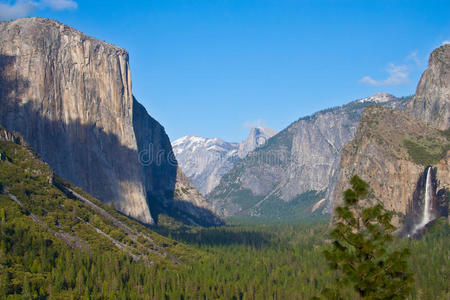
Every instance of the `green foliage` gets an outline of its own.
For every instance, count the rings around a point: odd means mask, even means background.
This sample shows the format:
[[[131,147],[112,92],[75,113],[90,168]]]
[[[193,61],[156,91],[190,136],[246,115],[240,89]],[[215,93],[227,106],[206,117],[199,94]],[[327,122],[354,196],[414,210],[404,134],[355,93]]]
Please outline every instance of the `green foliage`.
[[[81,299],[87,295],[93,299],[182,299],[234,299],[275,299],[310,299],[321,290],[334,285],[334,274],[326,267],[327,263],[322,253],[328,238],[326,224],[307,224],[264,226],[247,226],[237,225],[220,228],[208,228],[188,227],[181,224],[170,229],[158,228],[161,234],[170,235],[180,244],[190,244],[189,249],[184,253],[185,265],[154,264],[147,266],[140,262],[134,262],[125,254],[110,250],[94,250],[89,252],[72,249],[27,220],[27,216],[21,215],[18,207],[5,198],[0,203],[11,217],[0,231],[8,234],[0,234],[0,299],[6,299],[6,295],[21,295],[26,273],[31,286],[30,292],[39,295],[34,299]],[[450,242],[447,222],[440,222],[439,227],[433,230],[424,240],[397,241],[412,248],[411,265],[416,278],[412,299],[447,299],[449,294],[446,288],[449,268],[448,253]],[[357,299],[358,295],[349,288],[344,288],[341,293],[345,299]],[[40,261],[41,268],[38,273],[35,261]],[[196,261],[185,260],[192,255],[197,257]]]
[[[94,230],[87,222],[119,241],[142,251],[157,251],[154,245],[141,236],[138,240],[143,246],[138,246],[127,234],[108,219],[81,202],[64,194],[49,182],[50,168],[39,160],[33,158],[28,150],[13,144],[0,142],[0,150],[11,156],[11,162],[2,162],[0,168],[0,179],[24,206],[19,205],[6,194],[0,194],[0,299],[309,299],[325,288],[335,285],[335,273],[326,268],[327,262],[322,253],[328,241],[327,223],[309,223],[274,225],[259,224],[251,225],[234,224],[225,227],[209,228],[190,227],[165,217],[160,217],[160,223],[169,227],[148,228],[114,210],[83,191],[60,178],[54,177],[53,182],[68,187],[85,197],[131,228],[150,237],[155,244],[167,251],[165,255],[147,254],[152,260],[151,264],[131,259],[129,254],[120,250],[108,239]],[[411,260],[416,261],[411,266],[416,278],[411,299],[449,299],[447,279],[450,267],[448,256],[450,237],[448,225],[445,219],[437,223],[423,241],[395,240],[412,248]],[[74,235],[85,241],[88,246],[74,249],[53,234],[49,229],[59,233]],[[347,299],[355,299],[359,296],[350,288],[343,287],[340,294]],[[31,219],[30,213],[37,215],[48,228],[42,226]],[[175,264],[169,258],[170,254],[184,264]]]
[[[1,208],[0,211],[0,220],[1,222],[5,222],[6,220],[6,213],[4,208]]]
[[[450,129],[448,129],[440,131],[442,135],[446,137],[448,141],[449,139],[450,141]]]
[[[410,262],[409,264],[415,277],[415,284],[412,290],[411,297],[414,299],[450,299],[450,291],[448,281],[450,274],[449,258],[450,240],[450,227],[447,218],[443,217],[434,221],[427,229],[427,234],[421,240],[407,239],[401,241],[401,244],[410,248],[412,253]]]
[[[249,189],[241,188],[239,189],[234,189],[230,194],[229,192],[229,197],[233,199],[234,200],[233,202],[237,204],[241,207],[242,210],[246,210],[250,208],[264,198],[261,196],[254,195],[252,191]]]
[[[336,208],[336,222],[331,233],[333,240],[332,247],[324,251],[325,256],[332,270],[337,270],[336,285],[334,289],[326,289],[324,293],[330,299],[341,299],[340,291],[343,286],[352,286],[361,299],[405,299],[409,295],[413,278],[407,269],[407,257],[410,253],[408,248],[397,250],[392,249],[391,244],[394,239],[392,234],[395,228],[391,223],[392,214],[384,209],[381,204],[368,207],[363,207],[360,200],[367,196],[369,189],[368,184],[356,175],[351,180],[352,188],[344,191],[344,204]]]
[[[435,164],[445,157],[448,150],[450,150],[450,143],[443,144],[437,141],[432,138],[428,138],[418,137],[415,141],[407,139],[403,141],[405,147],[406,147],[411,160],[418,164],[426,166]],[[445,136],[445,132],[441,135]]]
[[[303,222],[312,221],[318,218],[326,222],[330,215],[321,215],[321,209],[317,209],[314,213],[312,209],[315,204],[325,196],[326,191],[317,191],[311,190],[300,195],[289,201],[285,201],[274,195],[266,199],[257,206],[242,212],[238,216],[232,217],[228,220],[237,220],[241,223],[249,223],[247,224],[258,223],[272,224],[281,223],[297,223],[301,220]]]

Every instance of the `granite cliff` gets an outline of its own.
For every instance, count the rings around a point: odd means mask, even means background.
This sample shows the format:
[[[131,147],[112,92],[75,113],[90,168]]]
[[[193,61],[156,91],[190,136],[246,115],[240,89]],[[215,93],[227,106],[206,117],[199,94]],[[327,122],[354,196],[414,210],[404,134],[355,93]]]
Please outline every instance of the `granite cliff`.
[[[434,50],[430,56],[428,68],[423,74],[417,87],[413,101],[407,106],[407,111],[416,118],[425,121],[431,125],[441,130],[450,129],[450,45],[446,44]]]
[[[372,200],[382,202],[386,208],[396,212],[395,224],[400,225],[410,213],[414,213],[416,217],[409,221],[411,227],[417,221],[419,207],[423,208],[425,179],[428,167],[432,167],[433,197],[435,210],[434,215],[446,215],[442,212],[438,213],[437,195],[445,195],[450,189],[450,137],[447,132],[441,131],[430,126],[425,122],[416,119],[402,111],[373,106],[365,110],[358,127],[355,137],[343,147],[340,166],[340,172],[334,195],[334,206],[342,204],[342,193],[349,185],[350,178],[356,174],[369,183],[372,191],[371,196]],[[446,206],[445,199],[442,203]]]
[[[180,166],[184,172],[189,178],[194,186],[204,195],[208,193],[219,183],[221,176],[231,169],[233,165],[238,158],[237,155],[238,143],[230,143],[218,138],[206,138],[189,135],[176,140],[172,144],[174,153]]]
[[[377,94],[370,97],[354,101],[344,106],[328,109],[300,119],[268,140],[265,144],[238,161],[230,171],[222,177],[220,184],[206,197],[217,213],[223,216],[265,217],[272,219],[297,219],[314,214],[319,214],[330,211],[332,195],[339,171],[340,152],[344,144],[353,138],[360,117],[365,107],[372,104],[403,108],[409,102],[409,98],[399,99],[387,94]]]
[[[154,205],[164,208],[168,202],[176,200],[175,193],[177,182],[177,162],[173,157],[171,146],[162,126],[148,115],[143,107],[133,98],[128,56],[125,50],[85,35],[74,29],[55,21],[41,18],[25,18],[9,22],[0,22],[0,122],[6,129],[20,132],[26,140],[59,175],[84,189],[104,202],[111,203],[122,212],[145,223],[153,224],[156,214],[148,208]],[[192,197],[184,197],[194,203],[203,202],[195,192]],[[146,155],[151,158],[151,163],[143,164],[141,159]],[[154,147],[158,152],[143,152],[144,147]],[[211,218],[202,220],[207,224],[217,219],[211,214]],[[203,218],[204,211],[196,216],[191,215],[190,219]],[[171,214],[171,210],[162,212]]]
[[[355,138],[344,146],[342,153],[339,178],[334,194],[334,206],[339,205],[342,200],[342,192],[347,188],[350,177],[357,174],[370,183],[372,190],[372,198],[383,203],[385,207],[397,213],[396,224],[402,226],[405,232],[414,234],[415,228],[424,212],[427,176],[430,176],[430,194],[431,204],[429,213],[435,218],[448,215],[448,206],[450,186],[450,137],[449,133],[450,117],[450,45],[444,45],[434,50],[430,56],[428,69],[423,73],[412,101],[407,105],[406,112],[377,107],[367,108],[362,117]]]
[[[274,129],[267,127],[256,127],[251,129],[248,137],[240,143],[234,143],[226,142],[219,138],[206,138],[194,136],[186,136],[176,140],[172,144],[175,155],[183,172],[188,176],[194,186],[204,195],[208,194],[219,184],[221,177],[231,169],[236,161],[244,157],[250,152],[264,144],[266,140],[277,133]]]
[[[238,149],[238,154],[237,152],[239,158],[244,158],[249,153],[255,150],[255,149],[264,145],[266,141],[277,133],[277,131],[269,127],[262,126],[258,127],[251,128],[250,132],[247,138],[240,143]]]

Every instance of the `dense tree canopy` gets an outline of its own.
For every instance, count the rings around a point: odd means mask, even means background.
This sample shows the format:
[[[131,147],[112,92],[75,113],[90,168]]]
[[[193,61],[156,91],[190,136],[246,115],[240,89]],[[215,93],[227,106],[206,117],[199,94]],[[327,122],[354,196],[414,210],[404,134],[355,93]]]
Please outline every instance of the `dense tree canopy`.
[[[9,143],[0,143],[0,152],[7,153],[11,160],[0,162],[0,183],[5,187],[0,196],[0,299],[310,299],[326,288],[335,286],[336,274],[327,267],[327,261],[322,254],[330,239],[327,222],[271,225],[265,224],[234,224],[218,228],[188,227],[161,215],[159,227],[148,228],[122,215],[94,199],[89,199],[126,225],[147,236],[155,243],[166,250],[169,255],[159,255],[154,253],[157,248],[145,239],[134,239],[109,219],[78,200],[61,193],[49,179],[49,170],[46,165],[30,156],[30,151]],[[411,294],[411,299],[448,299],[450,295],[448,291],[450,234],[447,220],[443,219],[435,224],[423,240],[394,240],[411,248],[411,268],[416,279]],[[146,254],[152,260],[150,264],[142,260],[133,260],[129,252],[123,251],[97,230],[123,244]],[[54,232],[76,236],[88,244],[73,248],[56,236]],[[344,299],[355,299],[359,297],[352,287],[343,286],[339,291]],[[183,263],[173,263],[171,255]],[[15,195],[20,204],[10,196]]]

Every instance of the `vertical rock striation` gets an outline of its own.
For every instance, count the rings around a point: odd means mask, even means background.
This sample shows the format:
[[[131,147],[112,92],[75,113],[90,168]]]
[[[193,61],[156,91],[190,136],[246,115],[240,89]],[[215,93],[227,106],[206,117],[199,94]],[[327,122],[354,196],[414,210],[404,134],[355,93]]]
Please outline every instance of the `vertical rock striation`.
[[[74,29],[55,21],[41,18],[25,18],[9,22],[0,22],[0,122],[6,129],[20,132],[25,139],[58,174],[105,202],[113,203],[115,207],[124,213],[145,223],[154,223],[149,207],[153,195],[165,194],[170,201],[170,186],[176,184],[176,159],[174,168],[167,168],[167,160],[148,168],[141,166],[139,152],[147,143],[170,154],[172,150],[163,128],[149,116],[133,97],[132,93],[128,54],[125,50],[85,35]]]
[[[370,184],[373,190],[373,198],[381,202],[389,209],[398,213],[401,217],[396,219],[397,225],[405,225],[404,230],[409,233],[413,232],[416,225],[420,223],[420,219],[423,214],[426,185],[426,174],[429,169],[432,182],[431,200],[433,209],[432,213],[433,217],[448,215],[448,197],[450,189],[450,139],[448,130],[450,127],[450,45],[445,45],[433,50],[429,60],[429,66],[422,76],[413,99],[406,107],[407,114],[400,111],[373,107],[367,108],[363,115],[354,139],[346,144],[343,149],[338,182],[334,194],[334,206],[339,205],[342,200],[342,193],[348,185],[349,179],[356,173]]]
[[[450,190],[450,141],[447,135],[424,122],[416,119],[401,111],[378,107],[370,107],[365,110],[360,122],[354,139],[346,144],[343,149],[340,166],[340,172],[334,195],[334,206],[341,204],[343,191],[348,188],[350,178],[356,174],[369,183],[372,190],[371,196],[374,201],[381,201],[387,209],[397,212],[398,216],[395,220],[396,225],[401,224],[410,211],[415,213],[414,221],[407,221],[411,224],[416,223],[419,213],[416,207],[423,207],[426,171],[428,166],[433,166],[432,172],[434,185],[434,200],[439,190]]]
[[[112,202],[121,211],[146,223],[153,223],[147,204],[142,172],[137,160],[136,138],[133,132],[131,78],[128,61],[128,53],[122,49],[86,36],[69,27],[57,22],[39,18],[27,18],[9,22],[0,23],[0,44],[2,79],[0,123],[8,129],[20,132],[33,148],[63,177],[84,188],[95,196],[107,202]]]
[[[233,167],[233,165],[238,158],[237,154],[238,144],[226,142],[218,138],[206,138],[189,135],[176,140],[172,144],[175,155],[183,172],[188,176],[192,183],[201,193],[205,195],[211,191],[219,182],[222,176]]]
[[[187,177],[180,168],[176,159],[169,139],[164,129],[156,120],[151,117],[140,103],[134,99],[133,104],[133,126],[136,137],[139,154],[139,160],[144,176],[146,189],[150,199],[149,202],[152,213],[156,220],[159,213],[163,213],[174,217],[190,224],[207,226],[212,225],[219,225],[223,222],[213,214],[208,204],[200,192],[192,187]]]
[[[408,106],[406,111],[417,118],[425,121],[436,128],[443,130],[450,129],[450,45],[447,44],[435,49],[430,56],[428,68],[424,72],[418,85],[416,91],[413,101]]]
[[[245,157],[248,153],[263,145],[269,138],[277,133],[274,129],[267,127],[256,127],[251,129],[248,137],[240,143],[234,143],[226,142],[218,138],[206,138],[194,136],[186,136],[176,140],[172,144],[177,159],[182,169],[189,178],[194,186],[204,195],[212,191],[219,183],[222,176],[229,171],[238,160]]]
[[[218,214],[225,216],[250,216],[282,219],[284,214],[297,209],[312,212],[328,212],[331,208],[332,193],[337,180],[341,150],[344,144],[353,138],[361,115],[365,107],[372,104],[402,108],[409,102],[408,98],[400,99],[388,94],[380,94],[354,101],[341,107],[331,108],[300,119],[268,140],[263,146],[258,148],[236,163],[232,169],[222,177],[220,184],[206,197]],[[282,205],[283,211],[274,216],[274,212]],[[298,219],[303,212],[293,217]]]
[[[239,144],[238,153],[239,158],[244,158],[249,153],[255,150],[255,149],[264,145],[266,141],[277,133],[277,131],[269,127],[261,126],[259,127],[255,127],[250,129],[249,136],[243,141]]]

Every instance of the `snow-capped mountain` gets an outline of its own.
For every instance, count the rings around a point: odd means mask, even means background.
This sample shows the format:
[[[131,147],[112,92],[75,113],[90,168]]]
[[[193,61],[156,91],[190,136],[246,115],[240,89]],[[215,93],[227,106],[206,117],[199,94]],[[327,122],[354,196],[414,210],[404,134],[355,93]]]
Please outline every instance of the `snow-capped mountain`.
[[[173,150],[179,165],[191,182],[202,194],[206,195],[218,185],[222,176],[232,168],[235,162],[244,157],[250,152],[262,145],[271,137],[277,133],[274,129],[267,127],[257,127],[251,129],[248,138],[240,143],[233,143],[224,141],[219,138],[207,138],[189,135],[176,140],[172,143]]]
[[[373,105],[402,109],[411,101],[411,97],[399,98],[384,93],[380,93],[369,97],[352,101],[344,105],[323,110],[311,115],[300,118],[271,138],[269,142],[257,152],[253,152],[237,162],[230,171],[223,175],[219,185],[207,195],[207,199],[217,214],[227,217],[239,215],[241,217],[262,217],[276,220],[285,219],[297,220],[317,213],[330,212],[331,208],[333,193],[339,173],[341,151],[344,144],[353,139],[361,116],[366,107]]]
[[[359,100],[357,101],[362,103],[365,102],[380,103],[384,103],[389,102],[398,98],[390,94],[386,93],[377,93],[373,95]]]

